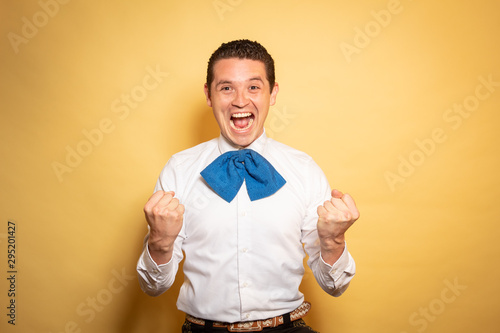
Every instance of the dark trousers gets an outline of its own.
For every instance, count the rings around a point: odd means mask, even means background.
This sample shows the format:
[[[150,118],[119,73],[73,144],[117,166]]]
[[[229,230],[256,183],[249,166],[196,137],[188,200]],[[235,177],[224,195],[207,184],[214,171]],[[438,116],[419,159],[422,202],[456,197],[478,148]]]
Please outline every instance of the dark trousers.
[[[260,332],[265,333],[320,333],[307,326],[306,323],[301,319],[294,321],[287,324],[281,325],[277,327],[271,328],[265,328]],[[182,333],[193,333],[200,332],[215,333],[228,332],[227,328],[216,328],[210,327],[210,321],[204,326],[198,325],[185,321],[185,322],[182,328]]]

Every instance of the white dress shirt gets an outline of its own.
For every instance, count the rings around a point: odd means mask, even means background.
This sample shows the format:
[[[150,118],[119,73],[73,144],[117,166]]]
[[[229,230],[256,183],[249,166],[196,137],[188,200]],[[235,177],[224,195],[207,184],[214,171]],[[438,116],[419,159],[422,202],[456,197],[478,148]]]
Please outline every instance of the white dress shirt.
[[[153,261],[148,251],[146,235],[143,252],[138,261],[137,268],[141,288],[149,295],[156,296],[169,289],[172,285],[184,252],[186,256],[183,268],[185,280],[180,290],[177,305],[180,310],[199,318],[227,322],[247,321],[271,318],[295,310],[303,301],[305,296],[298,290],[304,273],[303,260],[306,252],[309,257],[307,262],[321,288],[333,296],[340,296],[348,286],[355,272],[355,263],[346,248],[337,262],[332,266],[325,263],[320,256],[320,246],[316,227],[318,218],[317,207],[331,198],[331,191],[325,175],[310,156],[267,137],[265,133],[248,147],[263,155],[286,180],[286,184],[274,194],[264,199],[250,201],[244,183],[235,198],[229,203],[220,198],[204,181],[199,172],[224,152],[236,149],[222,136],[173,155],[160,174],[155,190],[174,191],[176,196],[185,207],[183,226],[175,242],[173,256],[170,262],[159,266]]]

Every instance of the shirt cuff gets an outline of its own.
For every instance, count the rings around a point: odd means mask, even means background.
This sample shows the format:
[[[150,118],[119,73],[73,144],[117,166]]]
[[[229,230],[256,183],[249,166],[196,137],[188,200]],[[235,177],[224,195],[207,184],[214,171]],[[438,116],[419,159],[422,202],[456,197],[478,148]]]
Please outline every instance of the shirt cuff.
[[[328,274],[332,277],[334,281],[337,281],[345,272],[350,273],[352,276],[354,273],[353,269],[350,268],[350,257],[349,253],[347,249],[347,245],[346,243],[342,254],[336,262],[332,266],[324,261],[321,255],[320,255],[322,271]]]
[[[145,248],[139,262],[138,266],[144,270],[154,275],[158,275],[159,276],[163,274],[161,273],[167,273],[169,270],[169,266],[171,266],[173,262],[173,255],[169,262],[164,264],[158,265],[152,258],[149,251],[148,245],[146,244]]]

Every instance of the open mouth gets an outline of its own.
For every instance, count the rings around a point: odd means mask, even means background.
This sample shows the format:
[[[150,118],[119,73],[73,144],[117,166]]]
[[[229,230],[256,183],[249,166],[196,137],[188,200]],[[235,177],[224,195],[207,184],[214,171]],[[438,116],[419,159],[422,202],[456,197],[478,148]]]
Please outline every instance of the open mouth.
[[[249,112],[244,112],[246,113],[237,113],[232,115],[230,120],[230,124],[233,129],[237,131],[244,131],[250,128],[253,123],[254,119],[255,118],[253,114]]]

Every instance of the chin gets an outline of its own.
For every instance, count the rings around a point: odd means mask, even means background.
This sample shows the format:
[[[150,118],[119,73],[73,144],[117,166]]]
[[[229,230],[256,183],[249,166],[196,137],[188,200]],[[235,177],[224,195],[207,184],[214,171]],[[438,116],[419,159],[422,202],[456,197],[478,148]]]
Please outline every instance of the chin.
[[[262,133],[262,131],[258,136],[255,131],[250,131],[246,133],[237,133],[233,131],[231,131],[229,136],[225,136],[234,146],[241,147],[246,147],[253,143],[256,139],[258,139]]]
[[[249,138],[244,138],[246,139],[239,138],[241,139],[236,139],[232,140],[232,143],[236,146],[245,148],[244,147],[250,146],[249,145],[255,140],[253,140]]]

